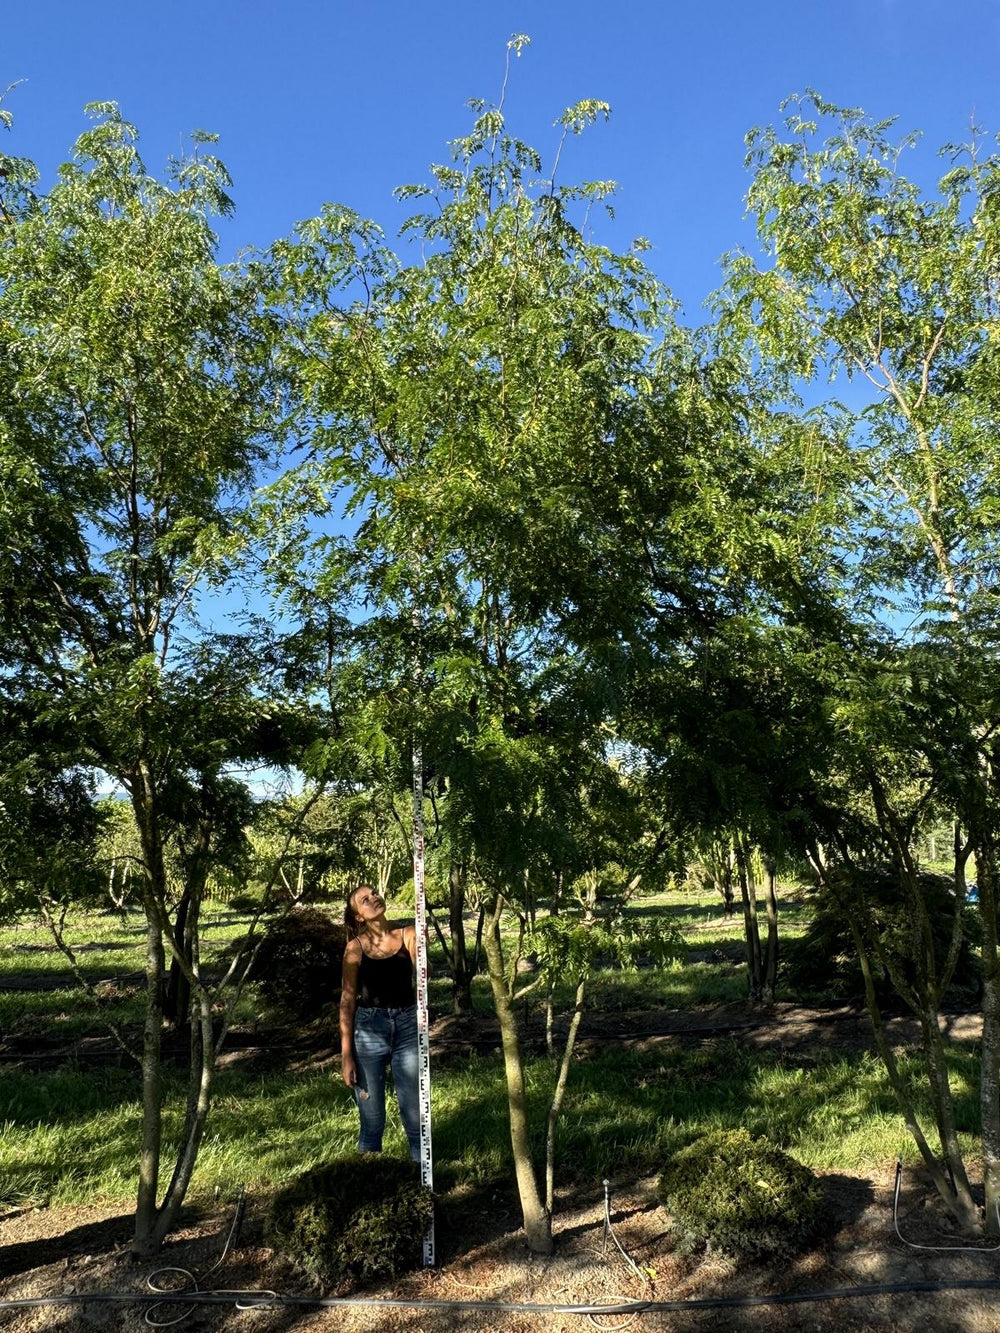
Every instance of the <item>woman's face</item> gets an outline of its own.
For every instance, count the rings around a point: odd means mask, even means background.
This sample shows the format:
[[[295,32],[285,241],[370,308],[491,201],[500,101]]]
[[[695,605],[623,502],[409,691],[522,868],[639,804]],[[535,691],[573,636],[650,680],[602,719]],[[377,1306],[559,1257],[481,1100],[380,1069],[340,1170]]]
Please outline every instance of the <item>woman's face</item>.
[[[361,885],[352,895],[350,901],[352,910],[359,925],[364,926],[371,920],[375,919],[385,911],[386,901],[369,885]]]

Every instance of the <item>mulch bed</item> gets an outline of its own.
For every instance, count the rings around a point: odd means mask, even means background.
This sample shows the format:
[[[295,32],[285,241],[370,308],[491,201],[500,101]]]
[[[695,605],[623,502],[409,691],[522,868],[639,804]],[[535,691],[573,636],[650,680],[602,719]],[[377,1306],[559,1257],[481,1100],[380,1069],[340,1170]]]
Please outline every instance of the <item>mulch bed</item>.
[[[193,1330],[344,1330],[351,1333],[456,1329],[522,1333],[623,1327],[693,1333],[703,1330],[814,1330],[818,1333],[897,1329],[993,1333],[1000,1323],[1000,1255],[911,1249],[895,1238],[892,1225],[892,1178],[889,1169],[877,1180],[837,1173],[824,1176],[826,1232],[815,1247],[782,1264],[739,1265],[719,1255],[678,1255],[650,1180],[613,1184],[613,1231],[624,1249],[650,1276],[636,1277],[604,1235],[603,1195],[578,1193],[560,1200],[555,1228],[557,1252],[551,1257],[530,1256],[524,1245],[510,1199],[494,1194],[457,1193],[443,1202],[438,1228],[437,1266],[360,1295],[378,1300],[474,1302],[473,1308],[395,1307],[387,1304],[315,1309],[304,1306],[238,1311],[233,1306],[159,1307],[152,1320],[186,1316],[176,1327]],[[96,1205],[81,1208],[28,1210],[0,1219],[0,1297],[6,1300],[68,1293],[144,1291],[154,1263],[139,1264],[128,1255],[130,1220],[120,1207]],[[612,1304],[624,1300],[689,1301],[794,1292],[831,1292],[857,1286],[997,1279],[997,1290],[956,1290],[824,1299],[810,1304],[766,1304],[737,1309],[700,1309],[588,1318],[583,1314],[504,1312],[489,1308],[497,1303]],[[220,1267],[205,1280],[209,1288],[271,1290],[288,1295],[319,1296],[320,1290],[262,1242],[263,1200],[251,1200],[241,1234]],[[11,1333],[93,1329],[146,1330],[143,1308],[125,1305],[57,1306],[0,1313]],[[208,1215],[189,1214],[156,1263],[204,1272],[217,1260],[231,1219],[221,1210]],[[957,1243],[927,1190],[914,1179],[903,1196],[900,1218],[904,1236],[921,1244]]]

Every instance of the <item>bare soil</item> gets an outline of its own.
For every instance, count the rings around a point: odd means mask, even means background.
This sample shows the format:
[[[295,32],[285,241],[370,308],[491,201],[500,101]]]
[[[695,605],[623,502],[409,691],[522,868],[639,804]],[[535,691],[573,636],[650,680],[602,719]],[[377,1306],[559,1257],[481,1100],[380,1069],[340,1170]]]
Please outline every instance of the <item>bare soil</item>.
[[[587,1011],[584,1015],[577,1047],[581,1053],[612,1040],[621,1046],[646,1048],[677,1042],[687,1045],[728,1036],[749,1047],[799,1054],[875,1050],[870,1023],[865,1009],[851,1006],[806,1007],[782,1002],[765,1009],[749,1010],[743,1002],[717,1006],[695,1006],[685,1010]],[[235,1028],[230,1032],[219,1064],[261,1072],[273,1068],[320,1068],[336,1060],[340,1047],[333,1042],[334,1025],[325,1020],[304,1034],[295,1029]],[[71,1039],[0,1033],[0,1067],[37,1069],[57,1067],[68,1061],[90,1065],[122,1064],[126,1058],[112,1036],[88,1035]],[[499,1049],[499,1030],[494,1016],[477,1015],[465,1017],[440,1016],[431,1025],[431,1053],[435,1061],[466,1057],[470,1051],[486,1052]],[[981,1014],[956,1013],[944,1016],[941,1024],[949,1040],[974,1042],[981,1036]],[[887,1017],[885,1022],[891,1043],[899,1048],[919,1041],[918,1023],[910,1016]],[[539,1019],[521,1028],[525,1050],[544,1046],[544,1030]],[[176,1041],[180,1058],[187,1059],[186,1042]],[[169,1056],[171,1041],[167,1039],[164,1049]]]
[[[728,1036],[751,1048],[800,1053],[875,1051],[870,1020],[864,1007],[841,1005],[807,1007],[785,1002],[751,1011],[743,1001],[725,1005],[695,1006],[682,1010],[585,1011],[581,1025],[579,1049],[613,1040],[617,1045],[646,1047],[676,1041],[687,1045]],[[447,1057],[449,1052],[498,1047],[499,1039],[495,1017],[439,1018],[431,1028],[432,1053]],[[951,1041],[978,1041],[982,1032],[981,1014],[960,1012],[942,1016],[942,1030]],[[917,1043],[920,1036],[918,1022],[909,1015],[885,1019],[890,1042],[897,1048]],[[522,1031],[528,1045],[545,1041],[540,1021]]]
[[[1000,1325],[1000,1254],[912,1249],[894,1237],[892,1221],[892,1172],[873,1179],[833,1173],[824,1178],[825,1233],[816,1247],[781,1265],[738,1265],[720,1256],[687,1257],[676,1253],[650,1179],[612,1187],[613,1236],[648,1277],[636,1277],[604,1234],[603,1197],[578,1195],[560,1200],[554,1257],[540,1258],[527,1253],[508,1200],[470,1195],[446,1200],[438,1224],[438,1266],[357,1295],[370,1303],[323,1310],[295,1304],[240,1312],[234,1305],[184,1307],[166,1304],[149,1313],[157,1323],[183,1315],[181,1327],[193,1330],[343,1330],[347,1333],[438,1330],[494,1330],[505,1333],[630,1327],[692,1333],[718,1329],[782,1331],[945,1330],[991,1333]],[[0,1219],[0,1295],[5,1301],[50,1295],[146,1291],[153,1263],[139,1264],[128,1255],[129,1219],[119,1208],[97,1206],[34,1210]],[[263,1290],[310,1298],[324,1293],[262,1244],[262,1201],[252,1202],[240,1236],[219,1268],[202,1280],[207,1290]],[[117,1303],[0,1311],[12,1333],[44,1330],[144,1330],[144,1308]],[[230,1220],[221,1211],[215,1216],[189,1217],[157,1262],[205,1274],[222,1251]],[[957,1244],[925,1190],[913,1181],[901,1200],[900,1226],[907,1239],[925,1244]],[[504,1313],[496,1304],[614,1305],[626,1300],[692,1303],[680,1310],[594,1316],[549,1311]],[[835,1295],[853,1287],[994,1281],[995,1289],[893,1292],[875,1295]],[[694,1302],[780,1294],[829,1293],[810,1303],[750,1305],[744,1308],[701,1308]],[[461,1301],[462,1309],[388,1305],[388,1301]]]

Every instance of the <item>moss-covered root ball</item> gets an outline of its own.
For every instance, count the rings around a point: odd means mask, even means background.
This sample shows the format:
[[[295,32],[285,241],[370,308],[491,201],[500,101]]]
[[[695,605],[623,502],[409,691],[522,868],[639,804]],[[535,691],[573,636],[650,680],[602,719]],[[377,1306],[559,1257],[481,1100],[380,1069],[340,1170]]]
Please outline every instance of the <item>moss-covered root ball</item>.
[[[270,1209],[266,1233],[269,1244],[328,1287],[356,1287],[395,1276],[420,1265],[423,1239],[432,1221],[433,1205],[431,1191],[421,1184],[416,1163],[375,1153],[344,1156],[299,1176],[277,1195]]]
[[[821,1186],[809,1169],[763,1139],[753,1139],[745,1129],[708,1134],[679,1151],[669,1160],[658,1182],[657,1195],[669,1213],[681,1250],[689,1252],[704,1248],[740,1257],[762,1258],[800,1250],[816,1231]]]

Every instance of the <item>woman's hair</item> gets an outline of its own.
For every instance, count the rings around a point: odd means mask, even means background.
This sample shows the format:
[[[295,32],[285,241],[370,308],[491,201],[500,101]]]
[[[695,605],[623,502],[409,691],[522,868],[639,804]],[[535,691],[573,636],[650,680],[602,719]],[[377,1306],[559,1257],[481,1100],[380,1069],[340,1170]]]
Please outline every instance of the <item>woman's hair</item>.
[[[348,892],[345,900],[344,911],[344,922],[349,936],[358,937],[365,927],[360,921],[352,905],[352,898],[363,888],[368,887],[365,881],[353,886]]]
[[[348,894],[345,900],[344,907],[344,923],[349,936],[356,936],[359,932],[358,921],[351,902],[356,889],[352,889]]]

